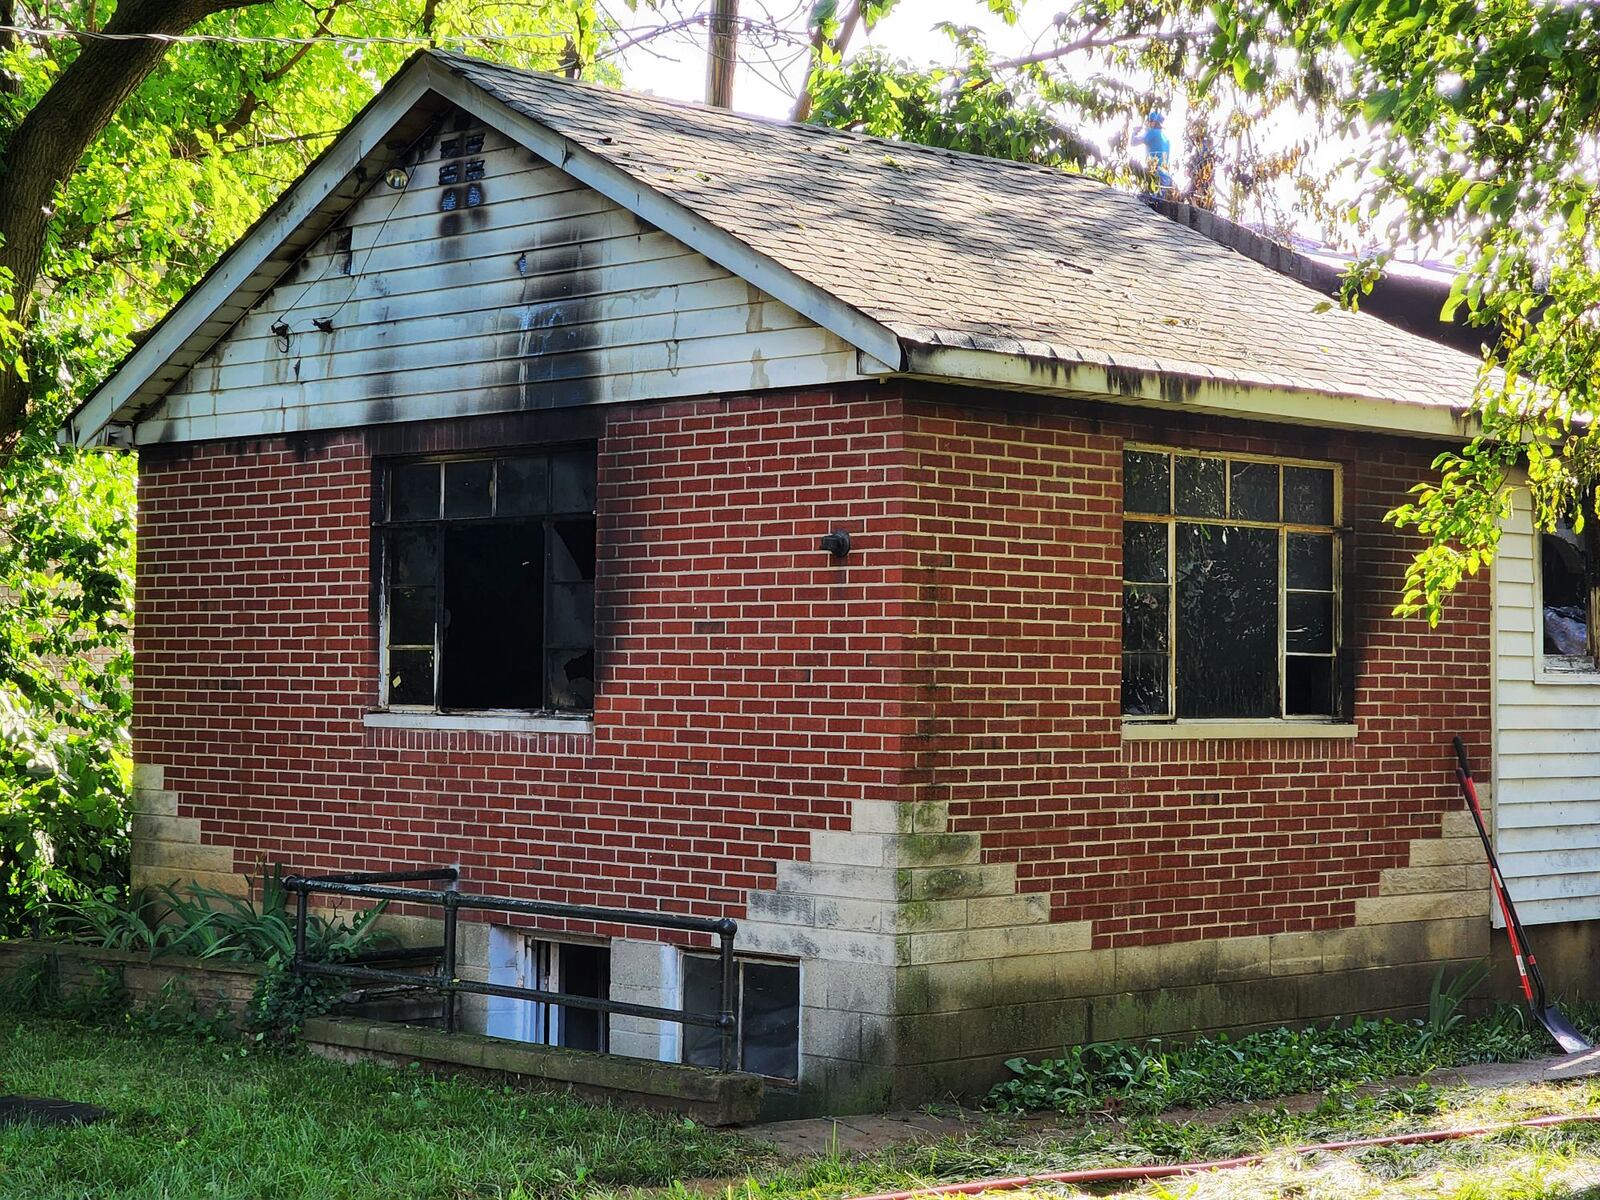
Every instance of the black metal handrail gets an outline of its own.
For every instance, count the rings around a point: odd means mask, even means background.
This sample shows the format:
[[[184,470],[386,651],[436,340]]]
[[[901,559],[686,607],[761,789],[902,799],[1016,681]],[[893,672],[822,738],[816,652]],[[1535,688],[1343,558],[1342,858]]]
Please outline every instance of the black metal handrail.
[[[451,887],[441,890],[391,886],[399,883],[437,881],[453,885],[459,876],[453,867],[286,877],[281,885],[296,898],[294,972],[427,988],[445,993],[445,1029],[454,1033],[457,1022],[457,995],[467,993],[510,998],[717,1029],[721,1036],[721,1070],[735,1070],[738,1023],[733,945],[738,924],[730,918],[704,918],[585,905],[515,899],[460,892]],[[717,937],[720,972],[720,1011],[703,1013],[457,978],[457,923],[462,909],[517,913],[600,923],[712,934]],[[422,975],[359,965],[361,957],[341,963],[310,961],[305,954],[309,899],[312,893],[416,904],[444,909],[444,935],[436,974]]]

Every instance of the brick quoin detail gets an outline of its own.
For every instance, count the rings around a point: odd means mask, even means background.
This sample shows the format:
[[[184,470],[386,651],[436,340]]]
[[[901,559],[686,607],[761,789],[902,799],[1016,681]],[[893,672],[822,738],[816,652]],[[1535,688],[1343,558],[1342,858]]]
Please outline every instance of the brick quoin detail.
[[[1010,413],[921,404],[911,407],[910,443],[919,490],[911,549],[918,565],[919,795],[950,804],[952,830],[980,833],[985,862],[1016,864],[1020,891],[1049,894],[1055,921],[1092,921],[1097,948],[1350,927],[1357,899],[1376,895],[1381,870],[1406,865],[1411,841],[1439,835],[1440,815],[1458,802],[1448,739],[1460,732],[1485,762],[1489,731],[1489,590],[1483,578],[1464,586],[1438,628],[1390,615],[1416,542],[1384,525],[1382,516],[1428,473],[1433,447],[1267,425]],[[1358,739],[1122,742],[1120,735],[1121,456],[1124,440],[1342,463],[1348,527],[1345,605],[1352,605]]]
[[[162,768],[184,816],[200,818],[204,841],[233,848],[241,873],[272,864],[308,871],[391,868],[406,863],[460,863],[465,887],[547,899],[741,916],[746,890],[770,886],[778,862],[807,858],[811,831],[848,829],[850,800],[896,796],[907,764],[893,715],[905,684],[892,644],[904,574],[891,543],[905,485],[899,402],[810,393],[772,399],[683,403],[611,411],[601,438],[597,631],[600,672],[592,736],[365,729],[361,718],[378,698],[376,599],[370,568],[374,453],[432,452],[533,443],[556,417],[490,418],[300,438],[151,449],[141,459],[135,740],[138,761]],[[847,567],[833,563],[816,543],[835,524],[852,529],[856,544]]]

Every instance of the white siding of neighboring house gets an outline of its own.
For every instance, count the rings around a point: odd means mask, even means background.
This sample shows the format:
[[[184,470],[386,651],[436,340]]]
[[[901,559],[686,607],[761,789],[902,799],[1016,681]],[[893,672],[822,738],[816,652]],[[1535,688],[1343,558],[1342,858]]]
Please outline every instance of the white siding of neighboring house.
[[[1495,758],[1494,815],[1496,847],[1510,892],[1525,923],[1600,919],[1600,672],[1557,671],[1544,660],[1538,546],[1526,495],[1519,495],[1513,516],[1503,532],[1493,571],[1495,610]]]
[[[349,253],[338,250],[340,229],[331,232],[179,382],[138,431],[139,442],[243,436],[591,402],[608,402],[827,384],[860,377],[855,348],[493,131],[488,129],[482,151],[466,157],[484,159],[484,204],[441,212],[440,153],[437,137],[401,192],[379,180],[341,224],[350,230]],[[287,351],[270,328],[281,321],[291,327]],[[333,332],[320,332],[311,321],[331,316]],[[452,184],[464,199],[468,182]]]

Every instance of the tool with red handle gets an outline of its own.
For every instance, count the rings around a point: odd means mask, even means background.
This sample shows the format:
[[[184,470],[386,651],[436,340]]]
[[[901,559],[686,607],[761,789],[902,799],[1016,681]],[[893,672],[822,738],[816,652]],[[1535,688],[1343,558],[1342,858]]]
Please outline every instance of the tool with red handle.
[[[1508,937],[1528,1005],[1536,1018],[1567,1053],[1578,1053],[1593,1049],[1592,1043],[1576,1030],[1555,1005],[1549,1002],[1543,978],[1508,892],[1486,827],[1463,740],[1458,736],[1453,739],[1457,762],[1457,776],[1488,860],[1492,890],[1504,918]]]

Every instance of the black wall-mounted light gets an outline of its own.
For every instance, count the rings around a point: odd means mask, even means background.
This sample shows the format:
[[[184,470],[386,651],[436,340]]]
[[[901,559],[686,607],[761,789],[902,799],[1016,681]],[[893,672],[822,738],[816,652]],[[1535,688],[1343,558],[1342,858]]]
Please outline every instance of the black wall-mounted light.
[[[829,553],[834,559],[843,559],[850,551],[852,547],[852,538],[848,530],[841,528],[835,528],[829,533],[823,536],[820,542],[820,548]]]

